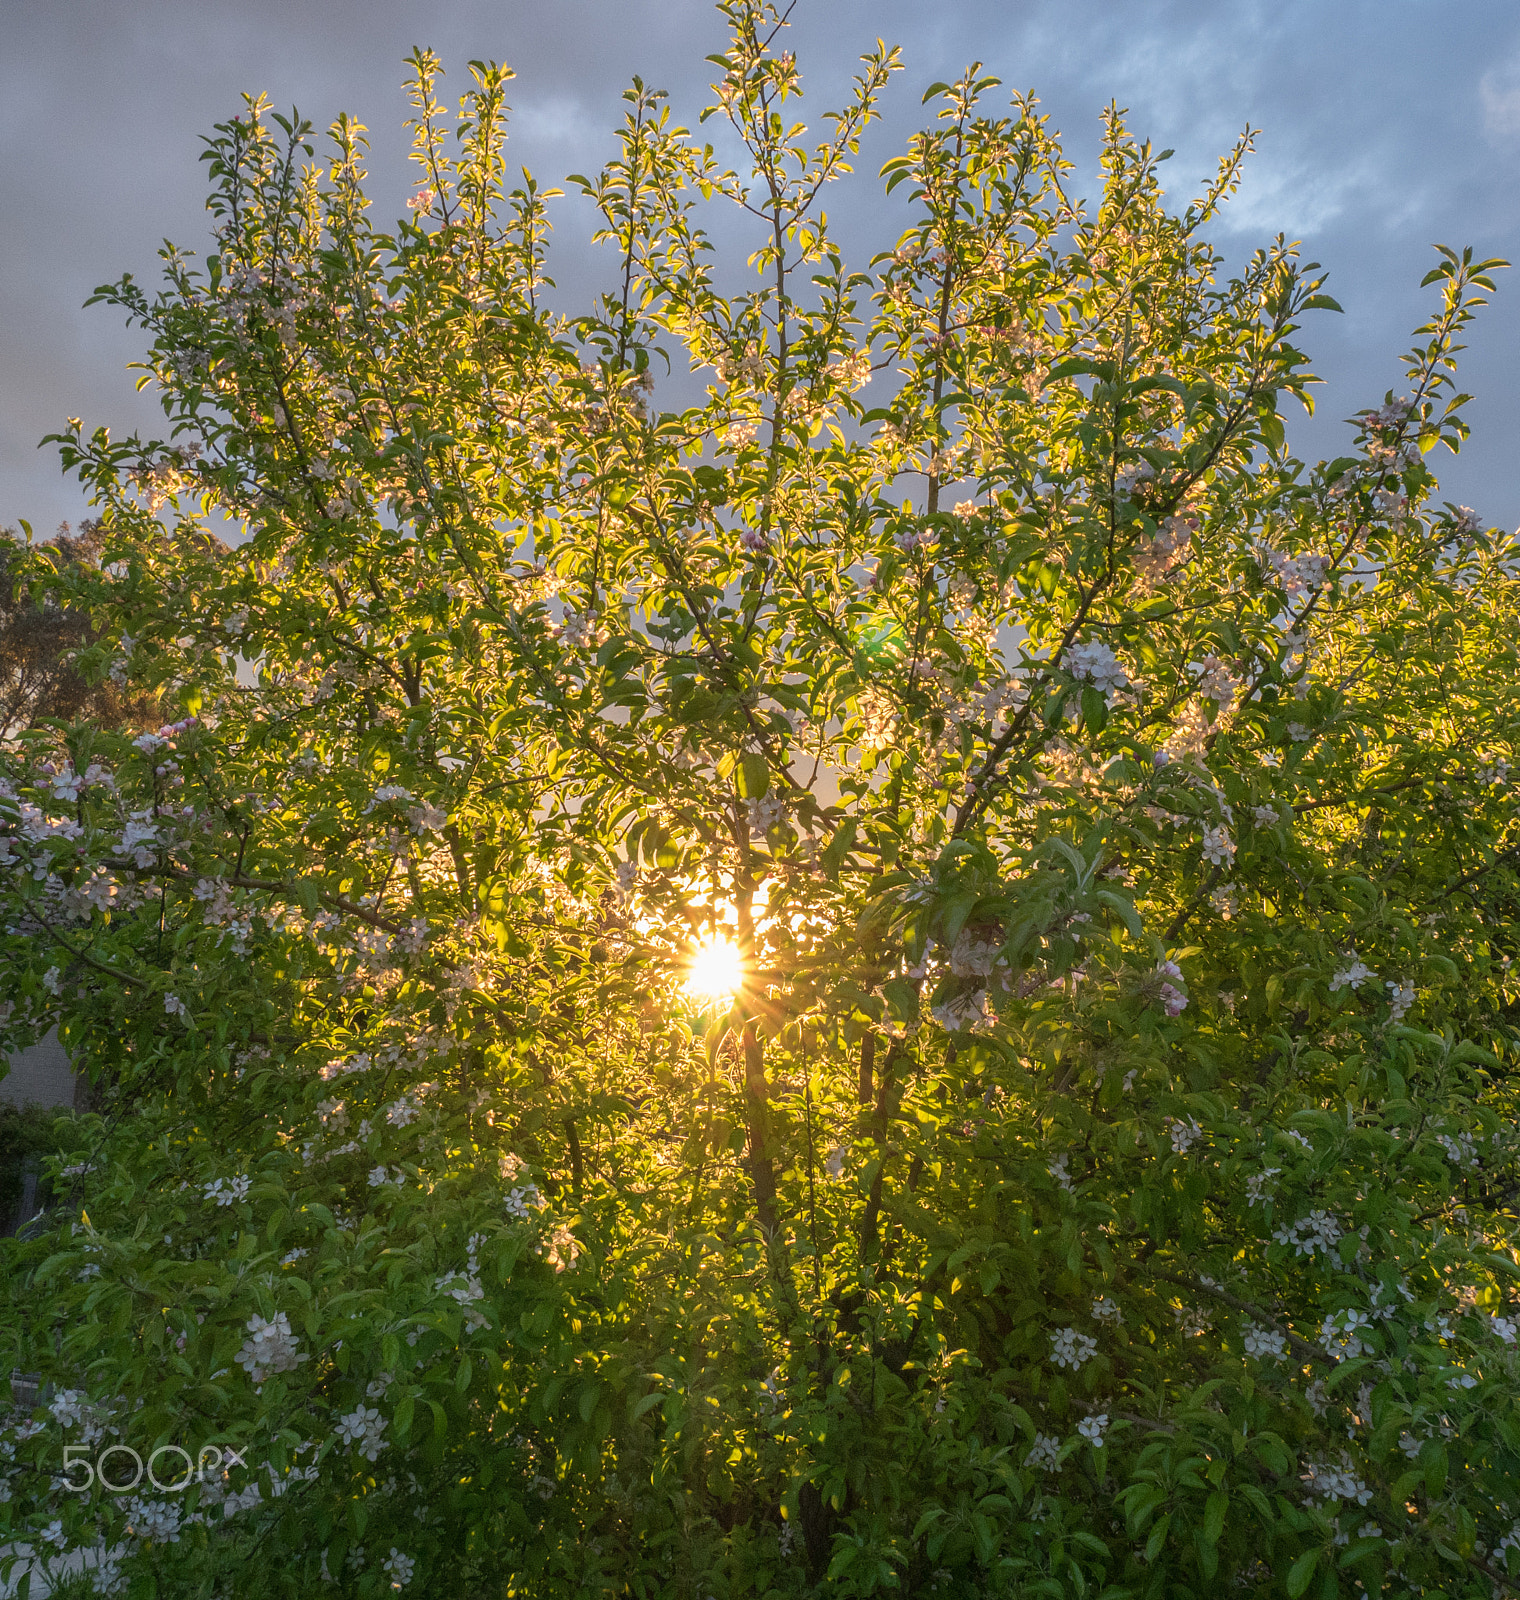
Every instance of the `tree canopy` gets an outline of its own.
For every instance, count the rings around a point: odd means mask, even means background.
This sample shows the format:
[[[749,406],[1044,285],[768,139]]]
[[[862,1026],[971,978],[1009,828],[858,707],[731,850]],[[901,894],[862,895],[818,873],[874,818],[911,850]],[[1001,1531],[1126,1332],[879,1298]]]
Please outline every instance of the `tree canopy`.
[[[138,738],[99,722],[48,723],[11,741],[0,808],[7,1044],[57,1026],[96,1086],[46,1227],[3,1251],[11,1361],[53,1388],[10,1424],[4,1535],[40,1553],[84,1549],[98,1590],[148,1595],[961,1596],[1460,1594],[1520,1588],[1517,1367],[1514,691],[1520,612],[1515,539],[1440,498],[1431,455],[1465,437],[1454,359],[1501,263],[1442,248],[1402,383],[1354,420],[1345,456],[1309,465],[1289,451],[1283,413],[1313,396],[1300,324],[1336,303],[1281,237],[1232,271],[1205,233],[1237,183],[1249,134],[1185,209],[1166,204],[1160,154],[1106,113],[1099,198],[1086,203],[1039,107],[976,67],[925,94],[930,120],[886,168],[878,254],[847,265],[825,214],[899,61],[879,46],[843,107],[803,126],[800,75],[770,0],[725,0],[708,145],[635,80],[609,165],[568,185],[595,206],[610,288],[576,313],[551,283],[551,191],[505,166],[506,68],[479,63],[451,120],[430,53],[410,60],[417,190],[389,231],[367,209],[365,129],[340,116],[325,141],[255,98],[207,142],[212,252],[165,251],[165,285],[100,291],[144,329],[168,437],[116,440],[72,422],[59,441],[99,513],[101,566],[31,560],[25,581],[93,620],[83,668],[157,698],[174,721]],[[728,260],[705,218],[735,205],[751,234]]]

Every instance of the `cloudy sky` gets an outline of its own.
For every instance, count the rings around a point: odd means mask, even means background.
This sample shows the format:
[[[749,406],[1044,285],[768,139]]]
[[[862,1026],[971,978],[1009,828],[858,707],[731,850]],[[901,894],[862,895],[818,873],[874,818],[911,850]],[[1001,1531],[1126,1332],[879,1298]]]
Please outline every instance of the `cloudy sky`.
[[[200,251],[207,235],[199,136],[237,110],[241,90],[262,90],[321,125],[349,109],[372,129],[374,187],[382,216],[396,215],[407,190],[400,60],[413,43],[433,46],[461,79],[469,58],[506,59],[514,68],[514,156],[544,182],[601,164],[631,75],[665,87],[688,120],[704,105],[705,55],[723,47],[722,22],[704,0],[59,0],[0,0],[0,525],[27,518],[41,535],[84,508],[40,438],[72,414],[119,432],[155,430],[156,409],[126,371],[141,345],[111,309],[81,307],[95,285],[129,271],[151,284],[163,237]],[[1116,98],[1139,131],[1178,152],[1168,169],[1179,205],[1247,122],[1262,131],[1244,186],[1214,236],[1233,258],[1282,230],[1327,267],[1346,316],[1318,315],[1304,337],[1323,385],[1316,422],[1295,428],[1301,449],[1335,451],[1342,417],[1399,384],[1398,357],[1434,299],[1417,288],[1437,240],[1520,261],[1520,7],[1508,0],[873,0],[798,0],[793,31],[815,120],[878,35],[903,46],[908,69],[895,79],[850,195],[835,194],[842,236],[867,252],[877,170],[915,124],[922,88],[974,61],[1040,96],[1084,173],[1091,174],[1100,107]],[[1459,459],[1442,468],[1446,496],[1512,527],[1520,520],[1520,272],[1502,275],[1499,295],[1473,333],[1464,378],[1475,435]],[[598,270],[570,206],[556,274],[567,290],[593,287]]]

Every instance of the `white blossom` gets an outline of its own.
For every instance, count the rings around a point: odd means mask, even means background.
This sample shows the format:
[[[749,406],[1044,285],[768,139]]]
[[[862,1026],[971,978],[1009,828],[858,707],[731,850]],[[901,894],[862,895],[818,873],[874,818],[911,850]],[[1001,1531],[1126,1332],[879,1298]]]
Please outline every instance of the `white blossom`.
[[[67,1428],[80,1422],[89,1409],[87,1397],[82,1390],[67,1389],[57,1392],[49,1403],[49,1409],[60,1426]]]
[[[439,832],[444,828],[448,820],[446,812],[426,802],[422,802],[409,808],[407,813],[413,832],[419,835],[426,831]]]
[[[1369,1304],[1375,1317],[1385,1321],[1392,1319],[1398,1307],[1399,1297],[1407,1304],[1415,1298],[1405,1282],[1401,1279],[1395,1284],[1377,1284],[1370,1297]],[[1385,1294],[1389,1298],[1384,1301]]]
[[[415,1559],[406,1555],[393,1546],[387,1559],[382,1565],[384,1571],[391,1575],[391,1589],[396,1590],[406,1587],[411,1580],[415,1566]]]
[[[957,936],[948,954],[948,965],[952,975],[958,977],[985,977],[991,975],[1001,952],[1001,938],[997,936],[985,937],[966,927]]]
[[[1231,670],[1229,665],[1216,655],[1211,654],[1201,663],[1192,663],[1192,669],[1199,674],[1198,689],[1204,697],[1213,701],[1221,715],[1231,708],[1239,692],[1240,683]]]
[[[159,841],[158,829],[152,822],[146,820],[147,813],[128,821],[125,825],[121,837],[114,847],[120,855],[129,857],[138,868],[145,869],[155,865],[156,854],[152,846]]]
[[[1065,665],[1073,678],[1088,682],[1107,698],[1129,683],[1128,675],[1110,647],[1099,639],[1076,645],[1067,654]]]
[[[1195,1119],[1180,1120],[1168,1117],[1166,1123],[1169,1133],[1173,1152],[1177,1154],[1186,1154],[1199,1140],[1204,1138],[1204,1131]]]
[[[1370,979],[1375,981],[1376,975],[1359,957],[1353,949],[1348,954],[1347,964],[1332,978],[1329,986],[1332,993],[1346,987],[1355,991],[1359,989],[1362,983]]]
[[[1247,1320],[1244,1326],[1244,1346],[1246,1355],[1259,1359],[1282,1359],[1287,1355],[1286,1337],[1279,1331],[1263,1328]]]
[[[1229,865],[1233,859],[1236,847],[1228,831],[1222,827],[1207,827],[1203,836],[1202,851],[1205,858],[1213,865]]]
[[[1348,1465],[1337,1466],[1308,1462],[1303,1479],[1311,1493],[1325,1502],[1347,1500],[1364,1507],[1372,1497],[1372,1491],[1352,1471]]]
[[[1156,975],[1162,979],[1159,988],[1159,997],[1168,1016],[1175,1017],[1187,1008],[1188,1001],[1186,994],[1178,985],[1183,981],[1181,971],[1177,964],[1169,959],[1157,964]]]
[[[1323,1209],[1315,1209],[1294,1223],[1279,1228],[1272,1234],[1275,1241],[1292,1247],[1296,1255],[1312,1258],[1318,1254],[1330,1254],[1342,1236],[1343,1231],[1336,1218]]]
[[[121,1546],[109,1550],[102,1541],[90,1550],[91,1561],[87,1568],[93,1592],[100,1597],[120,1596],[126,1592],[127,1578],[120,1566]]]
[[[62,769],[51,780],[53,798],[62,802],[76,802],[86,785],[85,778],[75,773],[71,763],[66,761]]]
[[[475,1264],[472,1260],[470,1273],[448,1273],[436,1279],[434,1286],[436,1290],[447,1295],[462,1306],[468,1307],[484,1299],[484,1289],[473,1269]]]
[[[995,1019],[990,1009],[988,991],[983,988],[962,992],[930,1008],[931,1016],[946,1032],[955,1032],[964,1029],[976,1030],[990,1026]]]
[[[115,906],[125,906],[127,902],[123,885],[102,867],[94,870],[84,882],[76,886],[74,893],[80,902],[94,910],[104,912]]]
[[[749,826],[753,834],[763,837],[773,829],[785,814],[785,799],[779,795],[768,795],[749,800],[747,804]]]
[[[215,1201],[219,1207],[228,1207],[247,1198],[251,1187],[251,1179],[244,1174],[225,1180],[219,1178],[204,1186],[203,1193],[206,1199]]]
[[[559,641],[568,648],[575,649],[595,648],[603,639],[597,612],[593,609],[580,612],[567,608],[558,632]]]
[[[1052,1350],[1050,1358],[1054,1365],[1077,1370],[1097,1352],[1097,1341],[1089,1336],[1082,1334],[1071,1328],[1063,1328],[1050,1335]]]
[[[927,527],[918,528],[909,526],[899,531],[894,537],[894,541],[898,548],[908,555],[932,545],[937,541],[934,529]]]
[[[1140,539],[1131,550],[1131,559],[1142,591],[1149,591],[1185,560],[1197,525],[1196,518],[1173,515],[1165,519],[1152,540]]]
[[[1060,1439],[1037,1432],[1032,1446],[1025,1457],[1024,1466],[1034,1467],[1047,1472],[1057,1472],[1061,1470],[1061,1464],[1059,1460]]]
[[[1275,575],[1280,586],[1290,600],[1297,600],[1323,585],[1330,565],[1327,557],[1308,552],[1292,556],[1262,545],[1256,552],[1263,568]]]
[[[133,1536],[146,1542],[161,1543],[178,1543],[182,1514],[178,1506],[172,1502],[133,1495],[121,1504],[128,1530]]]
[[[1282,1173],[1280,1168],[1272,1167],[1264,1169],[1261,1173],[1248,1176],[1245,1181],[1248,1204],[1252,1206],[1269,1201],[1276,1186],[1275,1180]]]
[[[1109,1417],[1106,1412],[1081,1419],[1077,1425],[1077,1431],[1096,1448],[1104,1448],[1106,1431],[1109,1425]]]
[[[1327,1353],[1337,1361],[1352,1359],[1362,1355],[1374,1353],[1374,1347],[1359,1337],[1359,1330],[1369,1327],[1370,1317],[1360,1310],[1351,1309],[1325,1316],[1320,1332],[1320,1340]]]
[[[387,1424],[379,1410],[361,1403],[352,1411],[339,1418],[336,1431],[345,1444],[354,1446],[369,1460],[374,1462],[385,1445],[383,1437]]]
[[[1121,1325],[1123,1321],[1122,1310],[1115,1301],[1106,1296],[1097,1298],[1093,1302],[1091,1314],[1093,1318],[1103,1324],[1115,1326]]]
[[[243,1366],[254,1383],[261,1384],[271,1375],[292,1370],[309,1358],[298,1351],[298,1338],[293,1334],[286,1312],[277,1312],[273,1318],[266,1320],[256,1314],[245,1324],[248,1336],[234,1358],[237,1364]]]
[[[872,359],[869,351],[862,349],[835,358],[826,368],[828,376],[843,387],[853,390],[863,387],[870,382],[872,371]]]
[[[1459,1130],[1454,1134],[1439,1133],[1435,1136],[1450,1162],[1462,1168],[1470,1168],[1477,1165],[1479,1158],[1476,1143],[1471,1134],[1465,1130]]]
[[[386,1121],[394,1126],[406,1127],[420,1115],[419,1107],[409,1096],[405,1095],[386,1108]]]

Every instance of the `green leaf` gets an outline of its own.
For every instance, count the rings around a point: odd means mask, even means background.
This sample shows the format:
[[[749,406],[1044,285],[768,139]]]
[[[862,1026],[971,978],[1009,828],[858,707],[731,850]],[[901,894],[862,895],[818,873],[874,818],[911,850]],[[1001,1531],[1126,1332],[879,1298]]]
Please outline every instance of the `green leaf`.
[[[397,1439],[404,1441],[409,1435],[414,1415],[415,1403],[413,1396],[407,1394],[399,1401],[392,1415],[392,1431]]]
[[[1446,1448],[1439,1439],[1429,1439],[1421,1447],[1419,1459],[1424,1476],[1427,1492],[1432,1499],[1438,1498],[1444,1491],[1448,1473],[1448,1460]]]
[[[832,1581],[842,1577],[855,1565],[863,1553],[859,1544],[853,1541],[843,1541],[837,1549],[826,1572],[827,1579]]]
[[[1145,1547],[1145,1555],[1147,1562],[1155,1562],[1165,1542],[1173,1514],[1168,1511],[1158,1519],[1151,1531]]]
[[[1285,1587],[1290,1600],[1297,1600],[1306,1590],[1313,1576],[1320,1554],[1319,1549],[1310,1549],[1301,1553],[1289,1569]]]
[[[1101,732],[1107,726],[1109,713],[1107,703],[1103,695],[1091,685],[1084,685],[1081,694],[1081,701],[1085,723],[1089,732],[1095,734]]]
[[[830,877],[835,877],[855,844],[857,825],[855,818],[849,817],[837,827],[831,840],[820,857],[821,864]]]
[[[770,785],[770,770],[766,758],[756,753],[746,753],[742,757],[735,774],[739,796],[748,800],[762,798],[768,793]]]
[[[1139,938],[1143,931],[1143,925],[1138,913],[1133,905],[1124,895],[1107,888],[1100,888],[1094,891],[1094,898],[1101,904],[1106,906],[1118,916],[1132,937]]]

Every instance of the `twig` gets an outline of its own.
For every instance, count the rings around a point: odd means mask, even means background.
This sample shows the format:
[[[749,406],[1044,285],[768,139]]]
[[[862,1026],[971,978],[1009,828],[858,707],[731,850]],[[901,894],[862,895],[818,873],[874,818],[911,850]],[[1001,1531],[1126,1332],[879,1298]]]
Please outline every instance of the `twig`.
[[[1236,1310],[1280,1331],[1301,1360],[1332,1368],[1336,1365],[1323,1351],[1299,1337],[1279,1318],[1217,1287],[1152,1268],[1151,1276],[1190,1290],[1207,1294]]]
[[[319,892],[316,897],[320,904],[353,916],[373,926],[394,934],[399,934],[405,931],[402,925],[340,897]],[[288,899],[299,899],[299,894],[291,885],[278,881],[261,880],[241,875],[235,875],[224,880],[229,886],[266,891],[279,894]],[[165,862],[155,870],[187,881],[194,875],[187,869],[178,867],[173,862]],[[131,868],[134,864],[130,862],[112,860],[107,865],[123,870]]]

